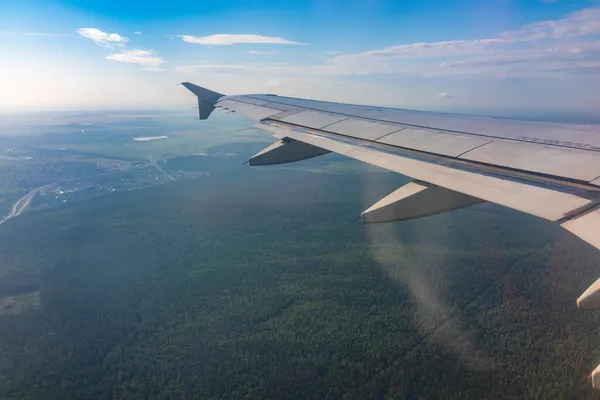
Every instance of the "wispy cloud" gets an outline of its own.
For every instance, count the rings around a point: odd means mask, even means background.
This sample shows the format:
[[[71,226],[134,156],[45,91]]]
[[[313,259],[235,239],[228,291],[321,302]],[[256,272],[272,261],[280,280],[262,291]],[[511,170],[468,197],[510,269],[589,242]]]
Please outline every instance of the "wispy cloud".
[[[254,50],[250,50],[246,52],[249,54],[256,55],[274,55],[278,54],[277,52],[269,51],[262,51]]]
[[[81,35],[87,38],[92,40],[98,44],[102,46],[108,47],[117,46],[122,47],[128,40],[127,38],[120,35],[116,33],[107,33],[95,28],[79,28],[76,32]]]
[[[123,51],[106,57],[106,59],[121,62],[136,64],[143,66],[145,70],[154,70],[152,71],[162,70],[159,66],[165,62],[162,58],[157,55],[153,50],[143,50],[135,49],[133,50]]]
[[[545,39],[562,39],[579,37],[597,34],[600,34],[600,8],[588,8],[573,13],[564,19],[543,21],[527,25],[520,29],[506,32],[500,35],[503,40],[512,41],[529,41]]]
[[[309,54],[309,56],[313,56],[321,58],[326,60],[330,58],[332,57],[330,56],[336,56],[347,53],[344,51],[326,51],[328,52],[319,53],[315,53]]]
[[[245,44],[271,44],[294,45],[300,45],[305,43],[303,43],[292,41],[279,37],[273,37],[250,34],[216,34],[208,36],[199,37],[188,35],[177,35],[185,42],[194,44],[209,45],[222,45]]]
[[[498,50],[482,56],[463,59],[445,61],[440,64],[444,67],[456,67],[486,65],[503,65],[534,62],[541,61],[554,61],[575,60],[588,57],[596,54],[600,54],[600,42],[594,41],[589,42],[569,43],[562,44],[554,43],[547,45],[540,45],[523,49],[518,49]]]
[[[136,31],[135,30],[134,35],[140,35],[144,33],[140,31]]]
[[[182,70],[192,73],[215,71],[234,73],[276,74],[280,76],[306,75],[315,76],[357,76],[378,75],[382,77],[404,75],[429,76],[481,77],[495,79],[509,77],[540,77],[578,75],[584,74],[600,76],[597,66],[600,62],[600,8],[596,7],[577,11],[561,19],[544,21],[526,25],[519,29],[503,32],[494,37],[471,40],[460,40],[403,44],[351,54],[342,54],[326,57],[323,63],[308,65],[251,65],[245,64],[223,65],[206,65],[183,66]]]

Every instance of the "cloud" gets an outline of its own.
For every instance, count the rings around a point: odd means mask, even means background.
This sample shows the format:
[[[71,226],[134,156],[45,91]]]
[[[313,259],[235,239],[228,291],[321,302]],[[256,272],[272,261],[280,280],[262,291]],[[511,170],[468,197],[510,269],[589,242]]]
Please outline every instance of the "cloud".
[[[108,47],[117,46],[122,47],[128,40],[128,39],[119,35],[120,34],[112,33],[110,34],[95,28],[79,28],[76,32],[81,35],[87,38],[92,40],[98,44],[102,46]]]
[[[249,54],[258,55],[274,55],[278,54],[277,52],[265,51],[250,50],[246,52]]]
[[[261,64],[220,64],[198,63],[199,64],[183,65],[175,67],[177,71],[193,75],[199,75],[207,73],[218,74],[223,75],[228,74],[251,73],[256,73],[275,74],[279,73],[286,74],[291,74],[302,73],[295,66],[275,63]]]
[[[165,62],[162,58],[157,55],[153,50],[142,50],[136,49],[119,52],[106,57],[106,59],[122,62],[129,63],[137,64],[143,66],[145,70],[159,71],[160,70],[159,66]]]
[[[462,40],[405,44],[354,54],[348,54],[330,58],[320,67],[333,74],[347,75],[384,74],[411,74],[428,76],[451,75],[500,77],[513,76],[536,76],[536,68],[548,74],[580,73],[581,68],[592,68],[600,59],[600,42],[596,36],[600,33],[600,8],[588,8],[573,13],[562,19],[537,22],[525,26],[520,29],[501,33],[496,37],[473,40]],[[413,68],[402,60],[415,60]]]
[[[327,60],[331,58],[331,56],[338,56],[347,52],[343,51],[326,51],[328,52],[318,53],[313,53],[309,54],[309,56],[318,57],[322,59]]]
[[[305,43],[297,42],[278,37],[273,37],[250,34],[215,34],[209,36],[199,37],[188,35],[177,35],[185,42],[194,44],[211,45],[222,45],[245,44],[273,44],[296,45],[300,45]]]
[[[444,100],[453,98],[454,96],[452,94],[445,92],[441,92],[436,95],[436,98],[440,99],[444,99]]]
[[[284,77],[295,76],[339,77],[358,78],[362,76],[376,76],[382,79],[400,76],[415,76],[428,77],[447,76],[461,78],[503,79],[509,77],[525,77],[529,78],[592,75],[600,59],[600,8],[588,8],[573,13],[561,19],[544,21],[526,25],[519,29],[503,32],[493,37],[470,40],[459,40],[402,44],[351,54],[335,54],[330,57],[325,57],[323,62],[310,65],[250,64],[210,64],[181,66],[179,70],[193,74],[204,73],[234,74],[251,73]]]
[[[505,32],[499,36],[504,40],[511,41],[528,41],[546,39],[558,39],[573,38],[591,35],[600,34],[600,8],[588,8],[573,13],[567,17],[559,20],[553,20],[543,21],[527,25],[518,30]]]
[[[140,31],[136,31],[135,30],[134,35],[140,35],[144,33]]]
[[[327,56],[344,54],[347,52],[343,51],[328,51],[326,52],[308,54],[311,56]]]
[[[491,39],[465,40],[434,42],[429,43],[425,42],[393,46],[378,50],[373,50],[361,53],[343,55],[330,59],[339,62],[361,62],[365,60],[385,60],[386,58],[401,59],[411,59],[434,58],[450,56],[468,55],[489,52],[495,46],[505,44],[504,40],[496,38]]]
[[[481,57],[476,57],[459,60],[444,61],[440,64],[445,67],[467,66],[478,65],[498,65],[524,63],[539,61],[574,60],[581,58],[585,58],[595,53],[600,53],[600,42],[595,41],[585,42],[573,43],[560,44],[552,43],[551,45],[539,46],[523,49],[498,50],[488,55]]]

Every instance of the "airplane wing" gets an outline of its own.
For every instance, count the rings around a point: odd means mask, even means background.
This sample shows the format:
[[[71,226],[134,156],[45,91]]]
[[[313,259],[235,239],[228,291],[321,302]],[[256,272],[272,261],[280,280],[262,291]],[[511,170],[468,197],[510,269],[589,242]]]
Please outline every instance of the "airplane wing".
[[[600,126],[551,123],[417,111],[326,102],[264,94],[228,96],[185,82],[184,86],[198,97],[200,119],[206,119],[215,108],[228,110],[257,121],[256,126],[270,132],[278,141],[249,159],[249,165],[270,165],[296,161],[334,152],[414,178],[412,182],[398,189],[362,213],[362,220],[366,223],[397,221],[435,214],[487,201],[495,203],[555,222],[595,247],[600,249]],[[579,307],[585,309],[600,309],[600,278],[576,301]]]

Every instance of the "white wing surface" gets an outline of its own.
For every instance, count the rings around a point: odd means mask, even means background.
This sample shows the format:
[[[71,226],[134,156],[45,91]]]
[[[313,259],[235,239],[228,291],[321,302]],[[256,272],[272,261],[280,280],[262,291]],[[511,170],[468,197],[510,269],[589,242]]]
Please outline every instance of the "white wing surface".
[[[333,151],[416,179],[370,207],[361,215],[364,223],[399,221],[438,213],[489,201],[555,222],[595,247],[600,249],[600,126],[553,123],[416,111],[335,103],[263,94],[228,96],[185,82],[184,86],[198,97],[200,119],[206,119],[215,108],[229,110],[257,121],[257,126],[273,134],[279,141],[248,160],[251,165],[278,164],[306,159]],[[600,279],[577,300],[580,308],[600,308]]]

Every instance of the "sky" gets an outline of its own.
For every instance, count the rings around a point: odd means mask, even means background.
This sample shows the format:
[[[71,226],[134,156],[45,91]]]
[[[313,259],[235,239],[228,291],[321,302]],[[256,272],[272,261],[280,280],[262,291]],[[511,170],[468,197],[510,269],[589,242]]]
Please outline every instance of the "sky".
[[[264,93],[352,103],[447,111],[494,113],[509,111],[540,113],[570,112],[600,115],[600,2],[596,0],[450,0],[313,0],[144,1],[90,0],[1,0],[0,5],[0,110],[189,109],[194,105],[193,96],[177,83],[190,81],[225,94]]]

